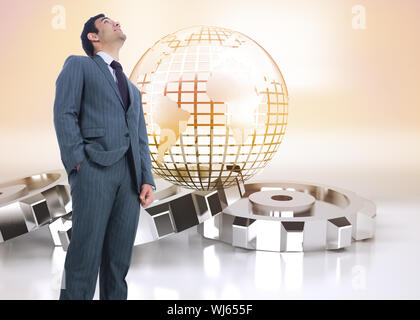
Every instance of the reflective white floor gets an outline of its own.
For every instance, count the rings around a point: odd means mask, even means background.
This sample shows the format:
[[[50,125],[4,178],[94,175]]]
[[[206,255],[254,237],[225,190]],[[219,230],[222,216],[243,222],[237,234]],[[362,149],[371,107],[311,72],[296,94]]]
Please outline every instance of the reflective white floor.
[[[418,247],[420,243],[420,202],[392,202],[376,201],[378,208],[377,231],[375,239],[353,243],[352,247],[339,251],[292,253],[255,252],[232,247],[224,243],[202,238],[193,227],[185,232],[134,248],[132,263],[127,279],[129,290],[129,299],[395,299],[419,299],[420,275],[420,259]],[[0,299],[57,299],[65,256],[61,248],[53,248],[47,226],[40,230],[0,244]],[[94,297],[98,300],[98,289]]]

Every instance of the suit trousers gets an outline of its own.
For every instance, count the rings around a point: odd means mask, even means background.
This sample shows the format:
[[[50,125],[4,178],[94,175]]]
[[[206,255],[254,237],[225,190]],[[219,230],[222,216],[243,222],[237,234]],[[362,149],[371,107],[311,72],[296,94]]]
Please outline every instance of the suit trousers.
[[[71,238],[66,257],[60,296],[60,300],[75,299],[80,300],[93,299],[99,272],[100,299],[127,300],[127,284],[125,278],[129,269],[140,213],[140,201],[136,186],[136,180],[130,147],[125,155],[117,162],[110,166],[102,166],[86,159],[82,164],[77,172],[72,172],[69,176],[69,183],[71,188],[72,206],[72,221]]]

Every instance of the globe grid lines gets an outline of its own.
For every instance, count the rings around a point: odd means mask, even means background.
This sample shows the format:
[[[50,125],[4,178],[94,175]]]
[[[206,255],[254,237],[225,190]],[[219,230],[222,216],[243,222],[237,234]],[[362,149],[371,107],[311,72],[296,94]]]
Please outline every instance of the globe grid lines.
[[[255,135],[261,136],[268,137],[272,135],[271,141],[267,142],[265,138],[263,143],[258,146],[260,146],[260,151],[255,153],[251,152],[246,154],[248,156],[245,163],[249,161],[250,155],[254,154],[258,155],[251,165],[252,166],[248,168],[248,172],[255,168],[258,169],[265,166],[264,165],[267,161],[267,155],[271,155],[270,156],[276,152],[279,145],[280,138],[284,135],[284,131],[282,129],[280,133],[277,133],[277,127],[280,126],[284,128],[285,122],[279,123],[278,121],[279,115],[285,116],[287,113],[272,112],[268,112],[269,115],[275,115],[277,120],[275,123],[269,122],[265,125],[266,130],[264,134],[256,134],[254,129],[253,142],[250,144],[244,144],[244,146],[251,146],[251,150],[259,145],[255,144]],[[288,103],[280,102],[279,103],[278,96],[284,94],[281,92],[279,92],[276,85],[281,85],[278,83],[273,81],[274,88],[274,92],[267,90],[266,94],[269,100],[270,94],[276,94],[276,102],[268,101],[268,106],[272,109],[272,105],[276,105],[277,108],[281,105],[285,106]],[[171,91],[174,93],[178,94],[178,98],[184,92],[186,92],[182,90],[182,82],[187,81],[181,79],[178,84],[179,91]],[[274,133],[270,134],[267,132],[269,125],[276,125]],[[196,127],[201,125],[208,126],[208,124],[199,124],[196,119],[193,124],[189,124],[189,126],[194,126]],[[225,152],[224,155],[236,156],[236,160],[239,155],[244,155],[239,153],[229,153]],[[266,145],[270,146],[265,154],[262,149]],[[225,150],[227,150],[227,147],[235,147],[235,145],[229,145],[227,142],[225,145]],[[261,160],[257,159],[259,155],[264,155],[264,158]],[[198,148],[198,143],[194,143],[194,144],[186,146],[193,146]],[[186,153],[184,149],[184,152],[174,155],[181,155],[185,156]],[[195,119],[197,115],[204,113],[195,112]],[[217,135],[226,138],[229,136],[227,135]],[[274,140],[275,136],[279,138],[276,143]],[[178,105],[182,105],[183,101],[178,101]],[[226,161],[224,157],[223,165],[226,165]],[[226,180],[229,180],[230,174],[226,177]],[[199,104],[200,102],[196,100],[195,104]],[[271,148],[272,145],[276,145],[274,149]],[[195,78],[194,82],[198,82],[197,78]],[[220,171],[218,177],[221,177],[221,171]],[[190,178],[192,178],[190,172],[188,172]],[[170,149],[171,154],[173,159],[173,153]],[[185,163],[189,164],[184,157]],[[176,165],[177,161],[173,160],[175,165]],[[183,179],[185,183],[189,183],[184,179]],[[155,138],[155,142],[157,145],[156,136]],[[201,135],[197,133],[197,136],[203,136]],[[257,163],[261,163],[258,167]],[[195,91],[200,92],[199,89]],[[209,178],[214,177],[210,175]],[[169,94],[169,91],[165,92]],[[212,106],[212,101],[210,101],[210,102]],[[205,101],[200,103],[206,103]],[[180,135],[181,138],[184,135]],[[192,180],[193,184],[195,182]],[[207,170],[210,172],[211,170]],[[238,163],[237,161],[234,162]]]
[[[275,103],[277,111],[275,114],[276,116],[276,124],[274,128],[275,131],[272,137],[268,151],[265,155],[266,157],[270,152],[270,157],[273,153],[269,151],[271,148],[273,144],[275,133],[277,132],[279,120],[279,107],[280,103],[278,97],[279,99],[279,95],[282,95],[284,108],[287,108],[287,103],[284,102],[284,94],[282,89],[282,92],[278,92],[277,87],[277,85],[283,86],[282,85],[281,83],[276,83],[274,80],[272,83],[274,86],[276,101]],[[275,145],[275,151],[276,153],[277,149],[281,142],[282,137],[284,137],[285,131],[287,127],[287,123],[288,122],[284,123],[284,113],[285,115],[284,111],[282,114],[283,118],[281,124],[280,131],[279,140]],[[270,94],[272,94],[269,90],[269,88],[267,88],[267,106],[268,104],[270,110],[272,104],[273,104],[270,99]],[[266,128],[265,136],[267,133],[268,127],[271,122],[270,123],[270,118],[271,116],[269,115],[268,124]],[[269,109],[268,114],[271,114]],[[271,158],[267,160],[267,161],[271,160]]]
[[[268,132],[268,128],[270,124],[270,118],[271,114],[270,110],[271,108],[270,95],[270,91],[268,87],[266,92],[267,96],[268,115],[268,119],[264,135],[264,142],[265,142],[265,138],[267,137]],[[277,89],[277,85],[280,84],[273,81],[272,84],[274,85],[276,97],[276,119],[278,120],[278,111],[279,107],[278,96],[281,93],[278,93]],[[276,149],[275,150],[270,153],[269,149],[270,150],[273,143],[274,137],[277,130],[278,125],[278,121],[277,120],[276,122],[275,131],[273,134],[272,139],[270,143],[270,145],[266,153],[265,152],[265,157],[269,152],[270,156],[278,150]],[[282,129],[286,127],[282,121],[281,125],[281,132],[279,136],[279,140],[282,135],[284,135],[284,132],[282,132]],[[258,154],[259,156],[262,152],[263,147],[265,143],[263,143],[260,147],[260,150]],[[272,159],[271,158],[267,160],[264,157],[263,161],[267,161],[263,163],[268,163],[268,161]],[[249,159],[250,153],[248,153],[248,155],[247,160],[244,162],[247,163]],[[252,163],[251,168],[253,168],[255,164],[256,160],[254,160],[253,165]],[[280,143],[276,143],[277,147],[281,144]],[[254,136],[253,141],[254,142],[255,141],[255,137]],[[254,132],[256,131],[254,128]],[[265,167],[265,165],[262,166]]]
[[[250,171],[255,168],[258,169],[265,166],[263,165],[267,160],[267,155],[271,156],[277,150],[280,139],[284,134],[284,130],[277,134],[277,126],[274,133],[268,133],[268,128],[270,125],[283,126],[287,123],[285,122],[280,123],[277,121],[274,123],[268,121],[265,127],[266,129],[264,134],[256,134],[254,129],[253,142],[250,144],[244,144],[244,146],[250,146],[251,150],[258,145],[258,144],[255,144],[255,136],[261,136],[268,137],[272,135],[271,141],[267,142],[265,138],[263,143],[259,145],[261,149],[257,152],[252,152],[245,154],[248,156],[245,162],[249,161],[249,156],[257,154],[257,156],[250,167],[246,169]],[[270,108],[274,105],[287,105],[287,103],[278,102],[278,95],[283,94],[275,87],[274,93],[268,90],[266,93],[269,98],[269,95],[275,93],[277,97],[277,101],[273,102],[269,101],[269,104],[267,104]],[[277,120],[279,117],[279,115],[285,116],[287,113],[272,112],[268,112],[267,115],[275,115]],[[180,95],[185,91],[182,91],[182,86],[181,82],[185,82],[181,80],[178,86],[181,90],[172,93],[176,93]],[[196,119],[193,124],[189,124],[189,126],[194,126],[196,127],[201,125],[208,126],[207,124],[199,124]],[[230,153],[226,152],[225,155],[236,156],[236,160],[239,153]],[[174,153],[170,150],[174,165],[178,163],[173,157]],[[225,145],[225,150],[227,150],[227,147],[235,147],[235,145],[231,145],[227,143]],[[263,149],[267,144],[269,147],[266,153],[263,153]],[[184,153],[176,154],[174,155],[181,155],[185,156],[186,153],[184,149]],[[228,135],[217,135],[224,138],[228,137]],[[226,158],[221,162],[226,166]],[[273,144],[276,146],[274,150],[270,148]],[[275,136],[279,138],[276,143],[274,140]],[[155,144],[158,145],[156,138],[154,135]],[[190,172],[187,172],[191,180],[192,178]],[[264,155],[263,159],[258,158],[260,155]],[[166,165],[167,172],[171,172],[171,171]],[[181,105],[185,102],[179,101],[178,104]],[[195,117],[200,114],[204,114],[196,112]],[[197,143],[188,146],[198,146]],[[183,179],[185,183],[190,183],[184,179]],[[185,163],[189,164],[188,163],[184,157]],[[201,102],[196,101],[197,105]],[[271,84],[280,84],[275,82]],[[203,136],[201,135],[197,133],[197,136]],[[210,176],[209,175],[210,179],[215,176]],[[213,127],[214,126],[218,125],[213,123]],[[202,102],[200,103],[204,104],[207,102]],[[230,174],[226,179],[230,178]],[[194,180],[190,181],[194,184]],[[210,101],[211,106],[213,101]],[[200,81],[196,79],[195,82]],[[178,167],[175,168],[179,171]],[[191,101],[186,103],[192,103]],[[180,176],[183,177],[179,172]],[[196,171],[189,169],[192,171]],[[175,176],[171,175],[175,178]],[[219,175],[220,178],[220,172]]]
[[[255,121],[262,123],[248,135],[252,137],[250,143],[228,143],[235,138],[231,133],[230,125],[226,125],[226,120],[229,115],[229,101],[219,102],[207,96],[203,101],[199,96],[207,93],[207,89],[203,90],[202,83],[207,83],[208,79],[202,81],[201,76],[208,76],[212,61],[218,54],[218,48],[194,44],[218,42],[221,46],[227,47],[224,41],[233,35],[225,29],[221,32],[211,28],[203,27],[199,33],[193,32],[183,40],[177,39],[175,34],[169,35],[154,44],[166,43],[174,52],[163,54],[171,56],[165,61],[161,59],[155,71],[139,74],[138,78],[143,80],[134,79],[143,92],[151,98],[143,104],[150,104],[145,116],[151,119],[145,124],[154,127],[152,116],[153,110],[151,105],[156,84],[164,83],[163,95],[175,98],[179,109],[187,110],[192,116],[188,122],[184,132],[179,134],[179,141],[167,149],[168,161],[163,161],[164,167],[156,166],[155,149],[159,146],[155,130],[149,131],[149,135],[152,149],[151,154],[153,161],[153,171],[175,184],[194,189],[206,190],[205,185],[207,180],[207,190],[211,187],[212,179],[223,179],[222,184],[227,187],[235,181],[230,179],[235,166],[239,166],[242,170],[244,180],[248,179],[267,164],[272,159],[283,139],[287,125],[288,105],[287,98],[287,87],[281,83],[283,78],[277,83],[273,78],[263,91],[258,90],[257,94],[266,96],[268,102],[261,102],[255,110]],[[190,66],[185,72],[185,64],[191,61],[191,53],[194,58],[193,71]],[[163,73],[165,80],[154,81],[153,77]],[[224,105],[224,112],[217,112],[216,105]],[[224,118],[225,124],[217,123],[214,117]],[[186,83],[192,83],[193,89],[183,89]],[[200,139],[208,138],[208,144],[200,144]],[[200,112],[199,105],[205,105],[206,112]],[[237,38],[232,38],[235,44],[240,45],[241,41]],[[187,75],[193,75],[192,81],[183,77]],[[168,89],[171,84],[177,85],[177,89]],[[191,94],[193,98],[183,98],[184,94]],[[223,169],[228,165],[232,165],[232,169]],[[203,147],[207,149],[206,153],[202,153]],[[209,120],[199,122],[200,118]],[[222,137],[225,143],[220,144]],[[178,75],[178,79],[174,78],[173,75]],[[140,59],[137,65],[142,64]],[[210,128],[208,133],[205,128]],[[264,120],[260,121],[261,115]],[[187,106],[191,104],[192,109]],[[204,157],[203,161],[199,160]],[[182,170],[179,165],[183,166]]]
[[[162,39],[162,43],[166,43],[170,48],[174,50],[174,54],[180,48],[191,47],[193,41],[198,41],[198,44],[208,40],[210,44],[213,41],[219,41],[220,46],[224,46],[224,41],[228,39],[233,33],[229,30],[224,28],[206,27],[202,27],[198,34],[193,32],[188,39],[182,40],[176,39],[175,35],[171,35],[177,40]],[[204,30],[208,30],[207,31],[208,38],[202,38],[203,34],[205,34]],[[242,44],[239,39],[235,39],[235,43],[237,41],[240,46]],[[226,39],[221,40],[221,33]],[[218,38],[212,38],[211,35],[216,35]],[[183,41],[187,43],[184,45],[180,45]],[[211,29],[215,33],[209,33]],[[198,39],[194,38],[194,36],[198,36]],[[176,46],[171,44],[176,43]],[[230,47],[237,47],[235,46],[227,46]],[[220,29],[221,31],[217,30]]]
[[[197,47],[198,52],[195,56],[194,80],[194,136],[194,141],[196,153],[195,157],[196,157],[198,173],[200,184],[202,189],[204,189],[202,182],[200,168],[200,163],[198,153],[199,155],[198,144],[198,136],[197,138],[198,130],[197,126],[198,120],[197,111],[197,101],[198,99],[197,94],[198,96],[197,89],[197,82],[198,78],[197,74],[199,65],[199,58],[200,54],[199,52],[201,47]],[[191,48],[187,47],[184,51],[183,61],[185,61],[186,56],[186,52]],[[182,82],[183,73],[182,73],[181,74],[180,79]],[[189,172],[186,162],[185,166]],[[209,176],[211,176],[211,170],[210,168]],[[210,53],[208,57],[211,57]],[[181,72],[184,70],[182,69],[181,68]],[[181,107],[180,103],[178,106]],[[180,86],[182,87],[182,83]],[[187,122],[187,126],[188,128],[188,124]],[[184,149],[183,152],[185,154]],[[210,160],[209,163],[211,163]]]
[[[169,154],[171,158],[179,177],[184,180],[184,182],[188,185],[183,176],[179,171],[176,165],[172,154],[169,149]],[[164,83],[165,85],[164,90],[164,94],[166,97],[166,93],[168,82],[168,78],[169,74],[167,73],[166,72],[166,77]],[[172,170],[169,169],[165,161],[161,163],[166,167],[167,171],[171,174],[175,181],[176,179],[177,178],[173,175]],[[153,136],[155,143],[156,147],[158,144],[156,138],[156,136],[153,129]],[[154,158],[152,152],[151,154],[154,164],[157,160]],[[156,74],[160,64],[159,64],[156,69],[156,71],[152,73],[155,74]],[[172,64],[173,58],[173,57],[171,54],[170,58]],[[153,124],[153,120],[149,121]],[[152,119],[154,117],[150,116],[151,120]],[[152,114],[152,108],[151,110],[150,108],[151,112]],[[153,95],[150,96],[153,98]],[[147,123],[146,126],[147,128]],[[190,178],[191,180],[191,175]],[[151,75],[152,78],[152,74]]]

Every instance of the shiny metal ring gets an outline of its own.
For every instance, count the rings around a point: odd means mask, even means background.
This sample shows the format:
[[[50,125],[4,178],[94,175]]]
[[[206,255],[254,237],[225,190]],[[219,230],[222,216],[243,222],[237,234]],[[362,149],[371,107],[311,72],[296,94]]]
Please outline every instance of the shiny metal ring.
[[[139,245],[166,237],[194,227],[203,237],[224,242],[245,249],[284,252],[292,251],[331,250],[344,248],[350,246],[353,240],[360,240],[374,237],[375,229],[376,207],[373,202],[363,198],[351,191],[319,184],[292,182],[262,182],[245,184],[238,174],[233,187],[225,188],[219,182],[215,190],[207,191],[194,191],[170,184],[162,179],[156,179],[157,189],[155,193],[155,202],[146,208],[140,207],[140,218],[135,245]],[[65,171],[44,173],[12,181],[0,185],[0,241],[5,241],[28,232],[33,231],[44,225],[48,224],[54,244],[66,250],[71,239],[71,201]]]
[[[344,248],[350,246],[353,240],[360,240],[374,237],[375,229],[376,207],[374,203],[359,196],[355,193],[344,189],[317,184],[294,182],[260,182],[244,184],[244,194],[224,209],[222,214],[204,223],[198,230],[203,237],[222,241],[237,247],[248,249],[284,252],[291,251],[306,251]],[[287,207],[288,198],[284,196],[300,199],[292,206]],[[274,195],[278,195],[278,210],[276,210],[276,200],[270,200]],[[310,203],[311,198],[315,199],[315,203]],[[255,197],[259,202],[255,205]],[[269,195],[264,198],[264,194]]]
[[[34,175],[0,184],[0,242],[6,241],[13,238],[38,229],[42,226],[49,224],[62,217],[69,215],[71,211],[71,201],[69,192],[69,188],[66,184],[66,176],[64,172],[53,171]]]

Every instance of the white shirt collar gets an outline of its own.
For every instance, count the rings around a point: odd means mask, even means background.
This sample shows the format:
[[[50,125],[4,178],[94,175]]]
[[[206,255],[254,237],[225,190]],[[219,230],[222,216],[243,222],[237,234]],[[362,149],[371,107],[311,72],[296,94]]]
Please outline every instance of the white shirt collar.
[[[107,53],[103,51],[100,51],[95,54],[99,55],[109,66],[111,64],[114,59]]]

